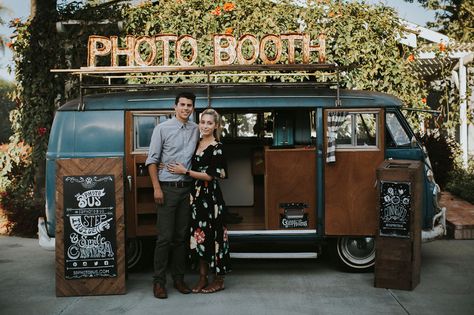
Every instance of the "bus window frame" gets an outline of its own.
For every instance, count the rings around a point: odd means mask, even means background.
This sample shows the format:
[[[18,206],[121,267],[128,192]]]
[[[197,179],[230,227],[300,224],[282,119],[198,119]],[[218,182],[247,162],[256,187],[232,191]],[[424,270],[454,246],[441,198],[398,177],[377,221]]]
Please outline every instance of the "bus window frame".
[[[376,118],[375,128],[376,126],[375,135],[375,145],[357,145],[357,132],[354,132],[356,128],[356,119],[351,118],[351,144],[336,144],[336,151],[377,151],[381,149],[381,122],[383,111],[381,108],[350,108],[346,109],[330,109],[326,110],[325,117],[326,123],[329,113],[338,111],[346,113],[351,115],[351,117],[357,117],[357,114],[374,114]]]
[[[132,135],[131,154],[141,154],[148,153],[149,145],[146,147],[138,147],[137,145],[139,140],[139,136],[138,119],[135,117],[155,117],[155,124],[154,128],[160,123],[159,116],[167,116],[166,120],[167,120],[173,117],[174,111],[170,110],[163,110],[159,111],[132,111],[131,113],[133,130],[131,131]]]
[[[391,149],[402,148],[408,148],[412,147],[411,138],[415,135],[411,132],[412,130],[405,118],[405,117],[401,112],[393,110],[387,110],[385,114],[385,122],[386,130],[391,138],[395,146],[388,146],[386,147]],[[388,120],[387,117],[389,114],[393,114],[396,118],[402,130],[403,130],[406,135],[408,139],[408,143],[401,145],[397,144],[393,136],[388,124]]]

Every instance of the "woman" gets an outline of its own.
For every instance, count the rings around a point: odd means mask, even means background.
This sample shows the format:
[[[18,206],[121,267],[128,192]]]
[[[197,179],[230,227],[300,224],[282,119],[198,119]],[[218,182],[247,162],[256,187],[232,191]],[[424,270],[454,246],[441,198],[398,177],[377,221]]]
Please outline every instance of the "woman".
[[[223,153],[223,147],[219,140],[221,123],[219,114],[214,109],[207,109],[200,115],[199,128],[202,135],[192,161],[192,169],[188,170],[180,163],[168,165],[168,171],[179,174],[186,174],[196,180],[191,195],[191,216],[190,239],[191,257],[194,262],[198,262],[200,275],[199,282],[191,289],[195,293],[213,293],[224,289],[224,276],[230,269],[229,245],[226,228],[223,221],[223,213],[225,205],[217,179],[226,179],[226,164]],[[208,284],[208,273],[210,269],[215,275],[213,281]]]

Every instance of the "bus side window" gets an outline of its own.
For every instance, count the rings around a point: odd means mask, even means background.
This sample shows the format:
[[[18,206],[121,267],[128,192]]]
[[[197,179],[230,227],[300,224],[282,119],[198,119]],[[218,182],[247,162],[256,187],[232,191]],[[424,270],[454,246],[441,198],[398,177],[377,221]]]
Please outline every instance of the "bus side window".
[[[136,151],[144,151],[148,150],[151,139],[152,134],[154,129],[156,125],[163,122],[172,117],[170,113],[151,114],[146,113],[146,114],[133,114],[134,133],[133,150]]]
[[[406,131],[403,127],[398,118],[396,114],[388,112],[386,115],[386,130],[387,128],[386,137],[386,147],[403,147],[410,146],[410,138]]]
[[[231,139],[233,138],[237,139],[250,138],[264,139],[266,138],[270,139],[273,138],[273,116],[271,112],[258,112],[236,113],[224,113],[221,114],[222,126],[222,137]]]
[[[375,148],[378,146],[378,113],[366,111],[364,112],[346,112],[337,130],[336,145],[339,148],[352,149]]]
[[[309,112],[305,110],[297,110],[295,118],[295,144],[306,145],[311,144],[311,133],[312,129],[311,121],[311,117]]]
[[[273,146],[311,145],[312,141],[312,134],[314,128],[314,136],[316,136],[315,131],[315,126],[310,120],[315,117],[309,110],[303,109],[296,110],[280,110],[275,112],[274,131],[274,137]]]

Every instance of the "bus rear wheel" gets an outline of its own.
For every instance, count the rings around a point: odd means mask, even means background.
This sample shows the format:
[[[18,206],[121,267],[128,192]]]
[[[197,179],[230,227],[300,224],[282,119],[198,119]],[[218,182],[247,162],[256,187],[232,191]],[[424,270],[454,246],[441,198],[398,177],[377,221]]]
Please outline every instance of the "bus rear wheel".
[[[372,237],[341,237],[336,240],[336,251],[338,259],[344,267],[352,271],[362,272],[371,269],[375,264],[375,239]]]
[[[142,259],[143,251],[143,241],[140,239],[133,238],[135,239],[129,239],[127,242],[127,268],[130,270],[137,266],[141,260]]]

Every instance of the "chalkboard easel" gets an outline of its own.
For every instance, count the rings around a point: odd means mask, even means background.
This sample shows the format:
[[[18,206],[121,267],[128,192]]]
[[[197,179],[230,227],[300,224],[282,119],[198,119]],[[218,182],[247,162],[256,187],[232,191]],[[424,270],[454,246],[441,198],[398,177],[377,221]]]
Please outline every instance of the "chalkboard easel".
[[[56,296],[70,296],[124,294],[126,289],[125,284],[125,237],[123,194],[123,160],[119,158],[93,158],[89,159],[62,159],[57,161],[56,190]]]

